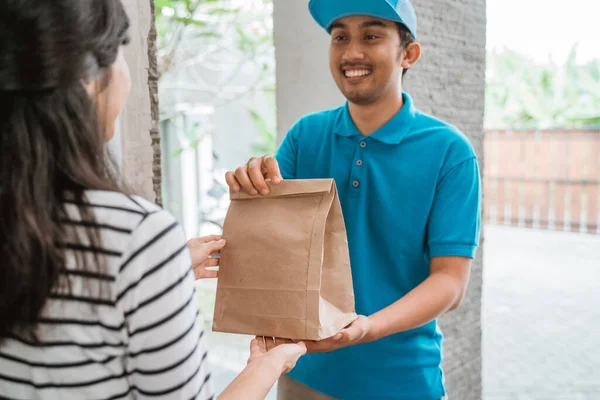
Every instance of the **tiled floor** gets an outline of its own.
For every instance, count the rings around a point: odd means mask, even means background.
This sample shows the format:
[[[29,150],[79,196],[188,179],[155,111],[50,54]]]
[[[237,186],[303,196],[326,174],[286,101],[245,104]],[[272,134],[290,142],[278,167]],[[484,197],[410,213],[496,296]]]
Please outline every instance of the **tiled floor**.
[[[484,266],[483,328],[484,400],[600,400],[600,236],[524,230],[512,228],[487,227]]]

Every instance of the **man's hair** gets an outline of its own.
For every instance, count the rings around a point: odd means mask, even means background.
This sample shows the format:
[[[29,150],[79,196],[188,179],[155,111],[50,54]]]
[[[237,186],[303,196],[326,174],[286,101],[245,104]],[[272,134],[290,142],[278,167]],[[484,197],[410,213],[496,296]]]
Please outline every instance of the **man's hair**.
[[[415,38],[409,30],[405,25],[399,22],[396,23],[397,26],[400,38],[400,45],[402,49],[406,49],[411,43],[415,42]],[[404,76],[408,70],[409,69],[404,69],[402,73],[402,77],[405,77]]]

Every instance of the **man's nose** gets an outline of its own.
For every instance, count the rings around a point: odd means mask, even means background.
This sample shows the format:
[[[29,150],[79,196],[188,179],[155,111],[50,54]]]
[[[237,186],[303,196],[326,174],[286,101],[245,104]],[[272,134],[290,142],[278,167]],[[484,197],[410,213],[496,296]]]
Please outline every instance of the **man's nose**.
[[[365,56],[363,46],[358,41],[354,40],[349,42],[347,46],[343,55],[343,61],[348,62],[364,60]]]

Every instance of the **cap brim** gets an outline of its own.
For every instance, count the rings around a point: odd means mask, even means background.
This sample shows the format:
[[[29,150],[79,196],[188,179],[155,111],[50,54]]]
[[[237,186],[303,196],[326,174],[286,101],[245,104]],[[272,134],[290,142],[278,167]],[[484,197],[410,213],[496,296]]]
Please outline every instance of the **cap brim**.
[[[370,16],[400,23],[404,23],[395,10],[387,1],[381,1],[347,0],[340,2],[333,2],[329,0],[310,0],[309,5],[309,10],[312,16],[318,24],[328,32],[331,31],[330,27],[335,21],[345,17],[359,15]]]

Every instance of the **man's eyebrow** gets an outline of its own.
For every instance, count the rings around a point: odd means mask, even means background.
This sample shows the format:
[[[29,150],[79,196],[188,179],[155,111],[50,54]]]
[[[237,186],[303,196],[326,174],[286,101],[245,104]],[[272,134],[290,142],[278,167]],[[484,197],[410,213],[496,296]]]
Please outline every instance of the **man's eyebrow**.
[[[379,20],[369,20],[360,24],[359,28],[362,29],[370,27],[387,27],[388,25]]]
[[[379,20],[369,20],[364,22],[359,25],[359,29],[364,29],[370,27],[388,27],[389,25]],[[347,29],[348,25],[344,23],[340,22],[333,22],[330,27],[330,31],[333,31],[335,29]]]
[[[343,23],[339,22],[335,22],[331,24],[330,29],[330,30],[339,29],[343,29],[347,28],[347,25]]]

